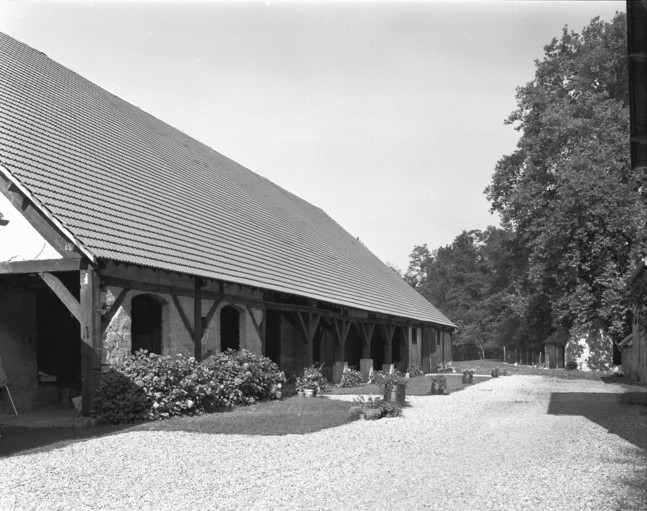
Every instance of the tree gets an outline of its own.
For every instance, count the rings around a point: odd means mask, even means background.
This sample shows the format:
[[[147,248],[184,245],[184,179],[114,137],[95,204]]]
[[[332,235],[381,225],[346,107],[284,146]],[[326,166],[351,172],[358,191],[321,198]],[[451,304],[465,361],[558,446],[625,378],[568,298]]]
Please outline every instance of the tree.
[[[634,257],[645,245],[647,176],[632,171],[629,159],[629,124],[626,52],[626,23],[624,14],[617,14],[610,23],[594,19],[580,35],[565,28],[561,37],[546,45],[544,60],[536,62],[535,79],[517,90],[517,108],[506,121],[522,133],[515,151],[498,161],[491,183],[485,191],[494,211],[500,212],[504,229],[528,252],[526,274],[517,281],[516,296],[518,317],[534,318],[543,331],[556,328],[590,327],[601,328],[617,338],[623,336],[627,329],[626,281],[633,268]]]
[[[520,329],[520,323],[512,311],[511,287],[517,264],[516,250],[506,232],[490,226],[486,231],[475,230],[465,231],[455,238],[452,244],[429,252],[426,245],[415,247],[411,255],[407,276],[416,289],[452,319],[459,328],[453,344],[463,352],[466,345],[476,347],[483,359],[487,351],[496,350],[505,343],[510,344],[515,331]]]

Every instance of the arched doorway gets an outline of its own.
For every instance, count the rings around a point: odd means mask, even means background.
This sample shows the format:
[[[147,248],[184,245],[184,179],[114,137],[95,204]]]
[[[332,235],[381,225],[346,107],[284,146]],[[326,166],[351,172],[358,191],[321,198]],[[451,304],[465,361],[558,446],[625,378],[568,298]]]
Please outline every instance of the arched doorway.
[[[148,295],[138,295],[132,299],[131,306],[131,316],[132,320],[131,335],[132,342],[131,347],[132,354],[141,349],[158,354],[162,354],[162,304],[156,299]]]
[[[240,348],[240,312],[235,307],[227,305],[221,309],[220,316],[220,329],[221,349],[222,353],[228,349],[239,350]]]

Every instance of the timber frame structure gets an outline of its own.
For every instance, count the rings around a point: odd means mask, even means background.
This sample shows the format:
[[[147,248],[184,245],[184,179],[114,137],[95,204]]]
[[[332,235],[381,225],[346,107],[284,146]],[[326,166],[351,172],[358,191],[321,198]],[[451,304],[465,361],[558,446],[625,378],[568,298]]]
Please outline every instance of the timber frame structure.
[[[451,362],[451,340],[454,324],[321,210],[79,76],[26,45],[0,33],[0,65],[8,71],[0,76],[0,208],[6,219],[0,227],[0,242],[20,217],[28,222],[30,232],[49,248],[47,254],[0,260],[0,351],[23,409],[31,407],[62,373],[73,392],[82,392],[84,413],[89,414],[101,377],[116,362],[139,348],[166,354],[190,354],[199,360],[225,348],[246,349],[270,358],[293,373],[316,362],[327,366],[334,381],[346,367],[355,367],[363,372],[396,366],[404,372],[414,363],[429,373]]]

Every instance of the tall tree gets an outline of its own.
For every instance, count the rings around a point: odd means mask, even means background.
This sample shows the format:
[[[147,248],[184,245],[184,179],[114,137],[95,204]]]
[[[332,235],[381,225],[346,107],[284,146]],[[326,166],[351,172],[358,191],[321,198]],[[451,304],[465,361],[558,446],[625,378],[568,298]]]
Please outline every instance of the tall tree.
[[[459,327],[454,343],[460,351],[466,344],[477,348],[482,358],[486,356],[486,350],[495,349],[502,345],[518,343],[521,322],[515,317],[512,305],[511,285],[518,265],[516,252],[506,232],[490,226],[486,231],[475,230],[465,231],[455,238],[452,244],[429,252],[426,245],[415,247],[411,255],[407,276],[411,284],[452,319]]]
[[[632,172],[629,160],[629,125],[626,50],[626,22],[624,14],[617,14],[610,23],[595,19],[579,34],[564,28],[563,35],[546,46],[544,60],[536,62],[535,79],[517,90],[517,108],[506,121],[522,133],[516,150],[499,161],[486,192],[494,210],[500,213],[504,226],[527,251],[527,274],[517,287],[521,316],[534,318],[547,327],[597,326],[618,337],[626,332],[626,280],[633,267],[633,258],[638,248],[645,246],[647,176]]]

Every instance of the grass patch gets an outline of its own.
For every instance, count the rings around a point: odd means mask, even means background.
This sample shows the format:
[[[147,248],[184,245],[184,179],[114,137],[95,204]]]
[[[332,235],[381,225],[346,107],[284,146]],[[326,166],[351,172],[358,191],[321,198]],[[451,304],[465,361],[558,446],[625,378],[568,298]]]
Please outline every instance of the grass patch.
[[[411,378],[407,379],[406,396],[423,396],[430,395],[431,389],[431,377],[425,376]],[[360,387],[348,388],[333,387],[325,393],[336,395],[362,395],[366,394],[383,395],[378,385],[374,384],[362,384]],[[448,394],[459,391],[471,385],[486,381],[490,377],[481,377],[475,376],[472,384],[462,384],[462,374],[455,373],[444,374],[447,378],[447,387],[446,394]]]
[[[532,375],[547,376],[572,380],[576,379],[597,380],[614,374],[610,371],[592,371],[586,372],[577,370],[559,369],[547,369],[524,365],[517,365],[504,363],[500,360],[485,359],[487,360],[457,361],[453,361],[453,366],[461,375],[463,370],[472,368],[476,370],[476,374],[490,374],[492,370],[496,367],[506,371],[508,375],[512,375],[516,374],[523,375]]]
[[[276,401],[272,401],[236,408],[231,411],[191,417],[180,417],[158,422],[148,422],[137,426],[135,430],[158,431],[180,431],[216,434],[234,434],[276,436],[291,434],[306,434],[349,423],[349,411],[353,403],[330,399],[293,397]]]

